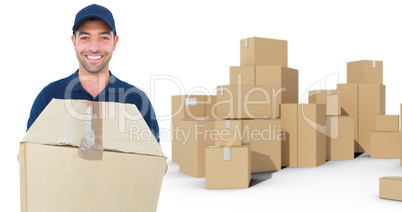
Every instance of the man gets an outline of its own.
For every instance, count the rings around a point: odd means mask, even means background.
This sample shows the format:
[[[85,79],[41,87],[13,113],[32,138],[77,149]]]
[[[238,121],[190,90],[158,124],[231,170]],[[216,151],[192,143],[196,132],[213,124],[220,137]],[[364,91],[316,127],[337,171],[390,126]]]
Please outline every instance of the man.
[[[159,136],[159,129],[153,108],[148,98],[145,93],[134,86],[120,80],[109,71],[109,63],[112,57],[113,52],[119,39],[117,35],[113,15],[107,8],[94,4],[84,8],[76,14],[73,30],[73,34],[71,37],[79,64],[79,69],[74,73],[68,77],[51,83],[44,88],[38,95],[33,104],[27,126],[27,131],[47,105],[53,98],[62,99],[80,99],[92,101],[98,101],[115,102],[135,104],[158,142],[160,141]]]

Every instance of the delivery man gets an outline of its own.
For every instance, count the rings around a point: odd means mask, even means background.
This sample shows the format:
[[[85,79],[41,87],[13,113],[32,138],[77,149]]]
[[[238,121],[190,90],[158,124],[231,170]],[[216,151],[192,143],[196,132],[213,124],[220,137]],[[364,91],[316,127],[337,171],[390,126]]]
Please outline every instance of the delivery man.
[[[120,80],[109,71],[109,64],[119,38],[116,33],[116,29],[114,19],[112,13],[106,8],[99,5],[93,4],[84,8],[76,14],[74,25],[72,29],[73,33],[71,37],[79,64],[79,69],[69,76],[51,83],[44,88],[36,98],[33,104],[27,126],[27,131],[40,114],[50,102],[53,98],[62,99],[77,99],[93,101],[115,102],[135,104],[158,142],[160,141],[159,136],[159,126],[152,106],[148,98],[144,92],[132,85]]]

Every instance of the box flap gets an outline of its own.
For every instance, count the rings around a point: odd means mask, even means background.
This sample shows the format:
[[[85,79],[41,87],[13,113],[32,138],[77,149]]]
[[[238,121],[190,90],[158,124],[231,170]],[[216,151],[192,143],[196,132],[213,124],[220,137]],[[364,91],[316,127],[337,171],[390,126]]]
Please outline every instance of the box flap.
[[[164,157],[163,153],[160,146],[137,108],[134,104],[129,104],[110,102],[94,102],[83,100],[69,100],[53,99],[43,111],[27,132],[21,142],[25,142],[52,145],[69,145],[77,147],[81,146],[81,141],[85,127],[84,123],[88,116],[86,115],[88,107],[100,107],[99,114],[93,114],[93,120],[100,119],[101,135],[104,150],[159,156]],[[94,129],[99,126],[93,125]]]

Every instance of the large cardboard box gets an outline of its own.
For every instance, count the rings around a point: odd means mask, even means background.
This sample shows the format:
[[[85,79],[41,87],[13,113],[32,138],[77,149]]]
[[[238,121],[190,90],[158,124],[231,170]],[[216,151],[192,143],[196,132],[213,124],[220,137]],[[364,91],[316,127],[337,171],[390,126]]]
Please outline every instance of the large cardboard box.
[[[177,135],[173,131],[182,120],[212,119],[215,118],[212,116],[216,113],[212,113],[212,108],[216,101],[216,95],[173,95],[171,105],[172,117],[171,132],[172,138],[171,136],[172,142],[172,161],[180,164],[180,142],[177,141]]]
[[[276,108],[277,114],[273,114],[273,117],[277,117],[280,115],[280,111],[279,104],[282,103],[298,103],[298,70],[285,67],[281,66],[256,66],[256,86],[268,85],[272,86],[274,90],[273,93],[274,98],[272,98],[276,103]]]
[[[269,39],[265,38],[254,37],[248,38],[240,40],[240,65],[242,66],[273,65],[279,65],[287,67],[288,66],[287,49],[287,41],[283,40]]]
[[[250,144],[251,154],[251,173],[261,172],[281,170],[281,145],[282,135],[281,124],[281,120],[277,119],[275,120],[257,119],[251,120],[243,120],[243,129],[244,135],[243,144]]]
[[[20,179],[21,211],[148,211],[156,211],[158,200],[166,165],[166,158],[151,131],[135,105],[110,102],[93,102],[82,100],[63,100],[53,99],[30,128],[21,142],[19,155],[20,167]]]
[[[298,167],[297,161],[298,155],[297,157],[298,133],[298,104],[281,104],[281,127],[283,131],[282,146],[281,144],[282,166]]]
[[[182,132],[179,132],[180,144],[180,166],[179,170],[183,173],[198,178],[205,177],[205,149],[209,146],[214,145],[214,134],[212,131],[215,126],[215,120],[185,120],[180,122],[179,129]]]
[[[214,138],[214,144],[208,145],[211,146],[217,146],[226,147],[237,146],[241,146],[244,137],[243,132],[243,125],[242,120],[216,120],[215,122],[214,129],[216,129],[217,133],[214,133],[215,137]]]
[[[358,152],[363,152],[370,153],[370,135],[371,131],[375,131],[376,123],[376,115],[385,115],[385,85],[379,84],[359,84],[359,95],[358,99],[359,101],[358,105],[359,111],[358,109],[359,129],[358,131],[359,133]]]
[[[402,201],[402,191],[401,193],[402,187],[402,177],[390,176],[386,176],[388,177],[384,177],[380,178],[379,183],[379,194],[380,198],[387,199]]]
[[[383,62],[381,61],[367,60],[363,60],[359,61],[347,62],[347,83],[378,83],[382,84],[383,82]]]
[[[358,128],[358,120],[359,122],[358,115],[358,84],[337,84],[337,90],[339,90],[339,95],[341,110],[341,116],[349,116],[354,118],[354,151],[357,152],[358,150],[358,135],[359,137]]]
[[[230,119],[253,118],[272,118],[272,113],[273,113],[271,105],[272,105],[272,86],[241,86],[223,85],[221,86],[217,86],[217,102],[215,106],[216,110],[216,114],[218,118],[225,119]]]
[[[338,116],[341,115],[341,105],[340,103],[341,101],[339,97],[339,91],[337,90],[313,90],[309,91],[309,103],[316,104],[325,104],[326,106],[326,115],[334,115]]]
[[[219,147],[213,146],[206,149],[206,175],[205,179],[206,183],[206,189],[220,189],[243,188],[248,188],[250,183],[251,177],[251,153],[249,145],[244,145],[237,147]]]
[[[327,123],[326,121],[327,129],[327,141],[326,148],[327,146],[326,159],[329,160],[349,160],[354,159],[354,118],[346,116],[327,116]]]
[[[325,105],[321,104],[299,104],[298,107],[298,160],[298,167],[316,167],[326,162],[326,135],[325,137],[326,129],[326,109]]]
[[[382,132],[398,132],[399,130],[399,116],[397,115],[377,115],[376,118],[376,124],[375,131]]]
[[[230,85],[252,85],[252,86],[256,85],[256,66],[231,66],[230,69]]]
[[[371,150],[370,157],[373,158],[400,158],[401,149],[400,144],[400,132],[371,132]]]

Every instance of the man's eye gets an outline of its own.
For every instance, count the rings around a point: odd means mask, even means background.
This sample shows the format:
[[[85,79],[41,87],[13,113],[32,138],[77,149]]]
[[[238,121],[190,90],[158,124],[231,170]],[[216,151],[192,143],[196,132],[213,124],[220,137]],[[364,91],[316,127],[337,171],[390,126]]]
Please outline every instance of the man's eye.
[[[109,37],[102,37],[103,40],[109,40]]]
[[[87,37],[82,37],[79,39],[83,40],[87,40],[89,38]]]

